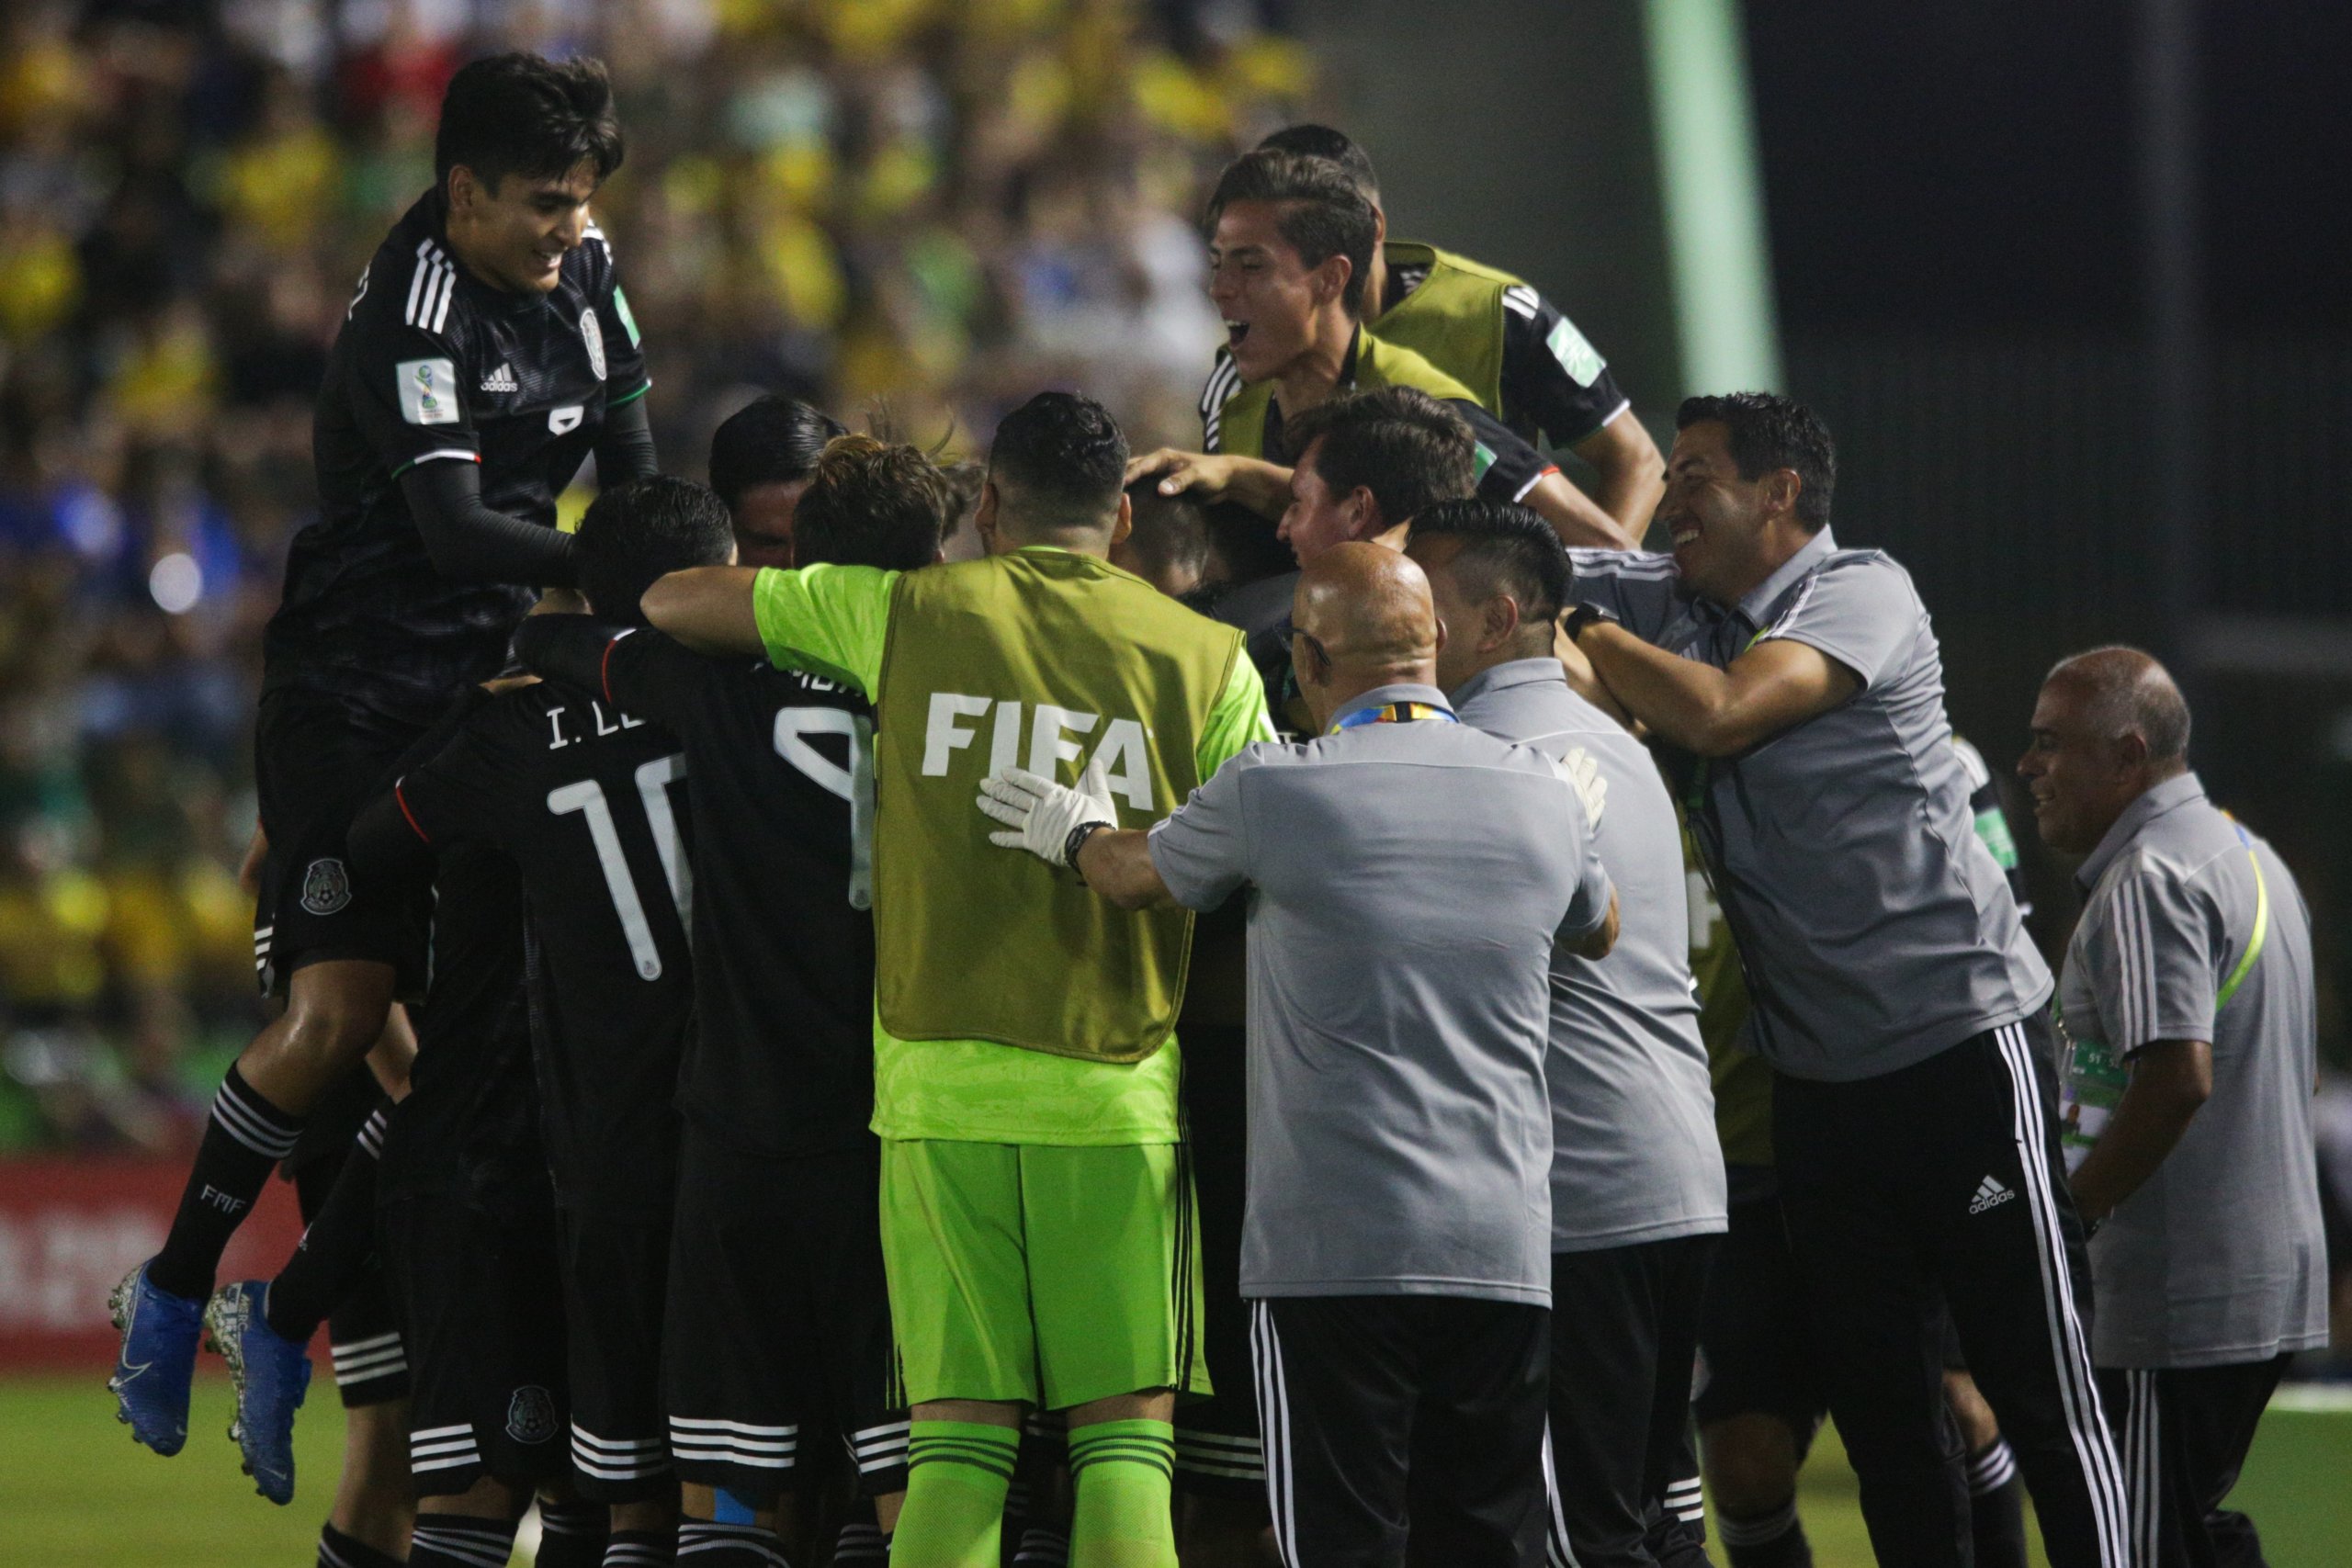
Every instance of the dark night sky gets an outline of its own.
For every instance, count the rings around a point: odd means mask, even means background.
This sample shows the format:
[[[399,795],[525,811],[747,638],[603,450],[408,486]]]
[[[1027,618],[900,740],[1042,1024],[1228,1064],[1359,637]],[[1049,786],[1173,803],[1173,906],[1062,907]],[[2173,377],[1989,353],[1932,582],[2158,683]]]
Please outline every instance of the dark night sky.
[[[1795,328],[1890,326],[2106,333],[2132,330],[2139,309],[2132,64],[2133,6],[2128,0],[1751,0],[1746,13],[1783,321]],[[2352,6],[2341,0],[2204,0],[2200,92],[2206,291],[2214,327],[2225,331],[2340,333],[2352,326]]]

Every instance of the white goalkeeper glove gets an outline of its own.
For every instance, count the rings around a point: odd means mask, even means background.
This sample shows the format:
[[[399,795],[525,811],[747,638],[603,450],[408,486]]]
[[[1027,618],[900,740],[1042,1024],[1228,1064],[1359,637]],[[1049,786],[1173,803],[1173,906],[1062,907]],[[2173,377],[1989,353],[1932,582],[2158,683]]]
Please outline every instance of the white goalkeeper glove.
[[[1607,780],[1601,776],[1596,760],[1583,749],[1576,748],[1567,752],[1555,765],[1562,776],[1575,787],[1584,806],[1589,830],[1597,830],[1603,815],[1607,791]]]
[[[989,840],[999,847],[1025,850],[1056,867],[1069,868],[1069,844],[1076,829],[1091,822],[1115,828],[1116,814],[1099,760],[1090,764],[1074,789],[1023,769],[1005,769],[982,779],[978,808],[1008,830],[990,832]]]

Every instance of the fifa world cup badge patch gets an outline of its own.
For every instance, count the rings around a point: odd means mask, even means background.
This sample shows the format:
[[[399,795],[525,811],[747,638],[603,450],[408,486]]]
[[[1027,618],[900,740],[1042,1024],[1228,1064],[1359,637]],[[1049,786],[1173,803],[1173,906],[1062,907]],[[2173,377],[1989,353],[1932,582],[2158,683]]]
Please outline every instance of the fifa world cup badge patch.
[[[536,1385],[526,1385],[515,1390],[512,1397],[507,1416],[507,1434],[517,1443],[531,1445],[545,1443],[556,1436],[557,1423],[553,1399],[547,1389]]]
[[[303,908],[313,915],[330,916],[344,908],[352,900],[349,881],[343,863],[339,859],[322,858],[311,863],[305,874],[300,900]]]
[[[606,378],[607,370],[605,351],[600,325],[594,308],[582,310],[580,321],[581,333],[594,375],[601,381]]]
[[[453,363],[445,357],[401,362],[395,367],[398,396],[403,418],[414,425],[455,424],[460,418],[459,395]]]

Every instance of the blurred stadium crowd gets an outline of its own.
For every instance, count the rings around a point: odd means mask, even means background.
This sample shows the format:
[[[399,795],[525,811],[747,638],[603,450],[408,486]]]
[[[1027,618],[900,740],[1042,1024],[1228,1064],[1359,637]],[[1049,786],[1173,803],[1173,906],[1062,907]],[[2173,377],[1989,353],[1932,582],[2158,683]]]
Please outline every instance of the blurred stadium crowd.
[[[1083,381],[1146,446],[1193,434],[1192,400],[1221,332],[1201,288],[1197,204],[1203,179],[1309,100],[1310,71],[1274,0],[12,0],[0,10],[0,1149],[190,1146],[222,1064],[254,1027],[249,902],[236,878],[254,820],[249,740],[262,626],[277,600],[284,546],[311,508],[311,404],[343,302],[383,231],[431,180],[431,130],[447,74],[486,48],[598,51],[610,62],[630,141],[628,164],[599,199],[647,342],[664,468],[696,474],[711,427],[760,389],[786,389],[851,413],[886,398],[901,430],[980,433],[1041,381]]]

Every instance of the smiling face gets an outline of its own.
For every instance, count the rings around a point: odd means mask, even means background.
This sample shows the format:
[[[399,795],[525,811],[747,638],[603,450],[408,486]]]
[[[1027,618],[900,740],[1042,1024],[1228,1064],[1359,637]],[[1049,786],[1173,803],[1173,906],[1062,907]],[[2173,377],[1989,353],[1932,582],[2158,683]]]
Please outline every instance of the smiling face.
[[[1763,581],[1779,563],[1772,558],[1768,535],[1774,513],[1775,487],[1785,488],[1794,478],[1785,470],[1772,470],[1744,480],[1730,449],[1727,427],[1716,421],[1700,421],[1679,432],[1668,460],[1667,488],[1655,519],[1668,529],[1673,555],[1683,580],[1701,594],[1720,604],[1732,604]]]
[[[1278,537],[1290,546],[1302,569],[1335,546],[1365,536],[1367,514],[1374,511],[1368,492],[1360,489],[1346,495],[1336,495],[1320,474],[1316,462],[1323,443],[1319,439],[1310,444],[1292,471],[1291,499],[1278,525]]]
[[[451,171],[448,183],[450,243],[469,269],[493,287],[511,293],[550,293],[559,286],[562,258],[581,243],[598,182],[594,164],[584,162],[565,176],[537,179],[510,174],[490,186],[462,165]]]
[[[1210,244],[1209,294],[1227,327],[1228,347],[1244,381],[1253,383],[1276,378],[1318,344],[1323,310],[1340,295],[1350,268],[1345,257],[1334,255],[1310,269],[1280,231],[1278,204],[1261,201],[1232,202],[1219,214]]]
[[[2027,783],[2042,839],[2050,847],[2065,853],[2085,854],[2093,850],[2144,784],[2140,763],[2146,749],[2130,736],[2120,739],[2102,733],[2094,704],[2080,682],[2061,678],[2044,683],[2030,722],[2030,742],[2016,771]]]

